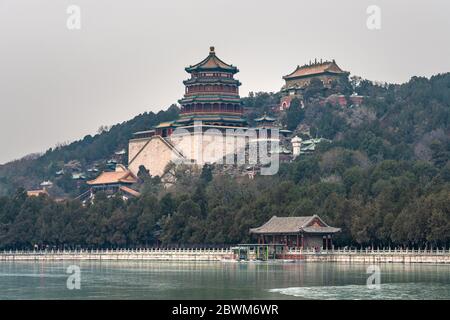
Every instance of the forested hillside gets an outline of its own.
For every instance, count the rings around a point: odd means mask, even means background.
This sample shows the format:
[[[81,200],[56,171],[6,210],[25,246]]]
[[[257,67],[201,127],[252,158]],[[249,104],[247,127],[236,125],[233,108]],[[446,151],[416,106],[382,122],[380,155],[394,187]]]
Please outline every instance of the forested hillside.
[[[11,196],[0,198],[0,247],[29,247],[34,244],[100,246],[105,247],[165,244],[234,243],[249,241],[248,228],[258,226],[272,216],[307,215],[318,214],[330,224],[342,228],[342,232],[336,240],[337,245],[414,246],[450,246],[450,74],[441,74],[428,79],[415,77],[401,85],[378,86],[364,80],[353,84],[355,90],[366,98],[361,106],[344,108],[329,104],[318,103],[325,89],[314,85],[308,94],[304,110],[295,100],[286,114],[280,114],[280,121],[300,134],[302,126],[307,126],[312,135],[328,138],[333,142],[320,145],[313,155],[304,155],[290,163],[283,164],[277,176],[257,176],[253,181],[246,178],[235,179],[208,165],[201,170],[179,167],[174,173],[177,179],[175,185],[164,190],[158,178],[145,177],[141,197],[127,202],[117,198],[108,199],[100,194],[94,203],[84,207],[78,201],[56,202],[46,197],[27,198],[23,190],[15,191]],[[50,151],[37,160],[24,160],[16,164],[19,168],[15,175],[25,177],[38,167],[40,178],[44,178],[49,166],[58,161],[65,161],[84,151],[83,160],[88,161],[97,152],[108,154],[116,149],[118,144],[125,144],[131,132],[145,129],[169,113],[141,115],[127,123],[131,126],[125,131],[122,127],[94,137],[88,137],[68,147]],[[243,103],[257,114],[264,110],[269,111],[278,98],[277,94],[259,93],[243,99]],[[13,166],[0,167],[2,186],[8,185]],[[13,187],[19,186],[21,181],[15,181]]]
[[[71,176],[64,176],[55,180],[55,172],[63,169],[64,164],[74,160],[80,163],[80,169],[85,169],[96,161],[105,164],[108,159],[118,150],[127,148],[128,142],[134,132],[146,130],[161,122],[175,119],[178,115],[179,109],[177,106],[173,105],[165,111],[145,113],[141,114],[130,120],[107,128],[103,128],[95,136],[89,135],[78,141],[65,145],[49,149],[41,156],[26,157],[20,160],[14,161],[4,165],[0,165],[0,195],[5,195],[13,193],[18,188],[23,187],[27,189],[39,187],[39,183],[45,180],[56,181],[56,187],[62,188],[61,193],[76,196],[82,191],[77,188],[77,184],[71,180]]]

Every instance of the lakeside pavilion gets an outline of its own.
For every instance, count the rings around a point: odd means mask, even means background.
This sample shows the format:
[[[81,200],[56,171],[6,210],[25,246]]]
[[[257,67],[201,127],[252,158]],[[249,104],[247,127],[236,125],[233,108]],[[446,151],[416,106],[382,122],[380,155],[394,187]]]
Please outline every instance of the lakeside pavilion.
[[[291,248],[314,248],[333,249],[332,237],[335,233],[340,232],[340,228],[330,226],[326,223],[317,215],[312,216],[288,217],[280,217],[274,216],[260,227],[250,229],[250,233],[257,236],[258,245],[268,245],[280,247],[281,246]]]

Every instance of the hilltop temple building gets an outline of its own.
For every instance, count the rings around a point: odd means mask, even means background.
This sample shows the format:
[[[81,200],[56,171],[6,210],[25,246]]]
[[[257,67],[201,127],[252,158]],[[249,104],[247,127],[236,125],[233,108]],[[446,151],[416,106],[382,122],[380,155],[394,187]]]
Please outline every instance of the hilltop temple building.
[[[239,93],[239,87],[241,84],[238,80],[234,79],[234,75],[239,71],[235,66],[227,64],[216,56],[214,47],[210,47],[210,53],[205,59],[195,65],[184,68],[190,74],[190,78],[184,81],[185,89],[185,94],[183,98],[179,100],[181,107],[181,118],[177,120],[177,124],[182,125],[193,125],[195,121],[202,121],[205,125],[209,125],[219,127],[223,126],[240,127],[246,126],[246,121],[243,117],[243,108],[241,104]]]
[[[184,81],[185,91],[183,98],[179,100],[181,107],[180,117],[176,120],[159,124],[150,130],[135,133],[133,138],[129,142],[129,156],[128,167],[135,175],[143,165],[152,176],[162,176],[169,162],[202,165],[208,163],[225,163],[227,158],[235,158],[237,154],[246,154],[245,150],[252,140],[247,136],[251,128],[256,133],[257,139],[261,138],[259,132],[267,131],[267,127],[249,128],[247,121],[244,116],[239,91],[240,82],[233,76],[239,71],[236,66],[226,63],[217,56],[214,47],[210,47],[209,55],[200,62],[184,69],[191,76]],[[265,120],[260,120],[265,124],[274,123],[268,116]],[[269,130],[278,129],[271,125]],[[265,137],[271,134],[264,133]]]
[[[347,79],[349,75],[349,72],[342,70],[334,60],[330,61],[315,61],[302,66],[297,66],[295,70],[282,78],[285,80],[285,85],[282,87],[281,92],[283,96],[281,100],[280,109],[285,110],[289,108],[291,100],[295,97],[301,97],[305,88],[310,84],[312,79],[318,79],[323,82],[324,87],[331,87],[334,81],[338,82],[342,79]]]

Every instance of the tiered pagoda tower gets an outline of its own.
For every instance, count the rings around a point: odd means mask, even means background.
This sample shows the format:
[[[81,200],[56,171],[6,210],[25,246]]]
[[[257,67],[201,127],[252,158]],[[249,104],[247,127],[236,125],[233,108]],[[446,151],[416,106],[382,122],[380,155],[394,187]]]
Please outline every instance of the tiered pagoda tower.
[[[203,125],[223,126],[242,127],[246,125],[246,121],[243,116],[243,108],[241,104],[239,93],[239,87],[241,84],[234,76],[239,70],[235,66],[227,64],[217,57],[215,52],[214,47],[210,47],[209,55],[202,61],[194,65],[184,68],[192,76],[183,82],[185,86],[185,93],[183,98],[179,100],[181,107],[181,113],[180,118],[176,122],[180,125],[187,126],[191,125],[196,121],[202,121]]]

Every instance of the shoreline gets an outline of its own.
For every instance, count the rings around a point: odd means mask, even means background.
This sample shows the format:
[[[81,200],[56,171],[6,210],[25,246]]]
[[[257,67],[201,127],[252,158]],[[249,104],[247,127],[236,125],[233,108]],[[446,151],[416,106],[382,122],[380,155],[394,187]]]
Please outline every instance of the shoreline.
[[[134,261],[213,261],[236,262],[259,262],[259,260],[240,261],[236,259],[231,248],[221,249],[154,249],[147,249],[125,250],[124,249],[110,250],[52,251],[4,251],[0,252],[0,262],[13,261]],[[400,263],[404,264],[417,263],[450,264],[450,250],[415,250],[337,250],[316,252],[308,250],[292,250],[282,255],[276,259],[266,260],[272,262],[331,262],[354,263]]]

